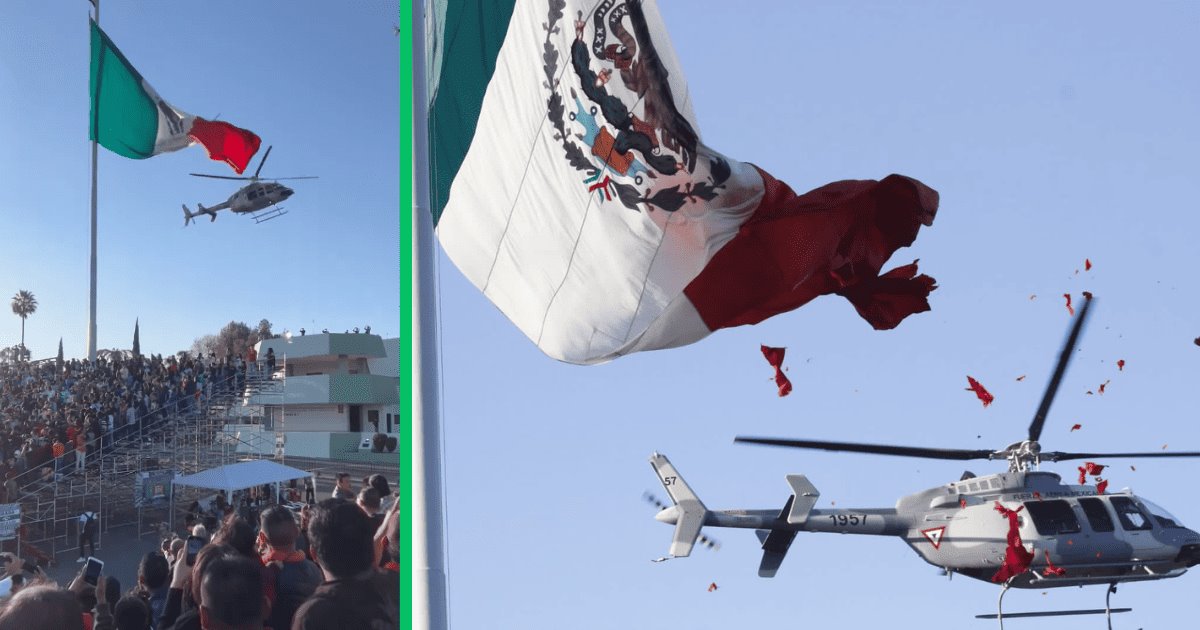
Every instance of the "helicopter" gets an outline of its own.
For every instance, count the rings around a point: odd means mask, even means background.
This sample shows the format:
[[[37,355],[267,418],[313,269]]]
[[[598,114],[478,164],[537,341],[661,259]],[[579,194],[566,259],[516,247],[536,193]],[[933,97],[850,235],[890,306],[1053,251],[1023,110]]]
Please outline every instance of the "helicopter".
[[[273,146],[269,146],[262,158],[253,176],[245,177],[190,173],[192,176],[234,180],[246,180],[251,181],[228,198],[228,200],[212,207],[206,207],[198,203],[198,210],[193,214],[184,203],[183,207],[186,228],[197,216],[208,215],[211,222],[216,220],[218,210],[228,209],[237,214],[250,213],[256,224],[281,216],[287,213],[282,206],[276,205],[294,195],[293,190],[277,182],[280,180],[313,179],[317,176],[310,176],[271,178],[267,181],[260,181],[259,174]]]
[[[1185,527],[1166,510],[1126,489],[1105,494],[1105,485],[1083,485],[1085,473],[1098,475],[1102,470],[1091,459],[1200,457],[1200,452],[1152,452],[1098,453],[1043,451],[1038,440],[1094,298],[1087,300],[1076,318],[1025,439],[998,450],[953,449],[741,436],[734,438],[737,443],[948,460],[1007,460],[1008,471],[979,477],[967,471],[960,480],[899,498],[894,508],[814,509],[820,493],[804,474],[788,474],[785,479],[792,491],[782,509],[709,510],[665,456],[654,452],[649,461],[673,504],[655,515],[656,520],[676,526],[669,552],[672,557],[688,557],[703,526],[755,529],[764,550],[758,572],[761,577],[774,577],[797,533],[802,531],[899,537],[921,557],[951,579],[955,573],[1002,585],[997,614],[976,616],[985,620],[1018,617],[1106,614],[1111,629],[1111,614],[1132,609],[1110,607],[1110,598],[1118,583],[1175,578],[1200,562],[1200,534]],[[1009,588],[1037,589],[1089,585],[1108,585],[1104,609],[1004,614],[1003,599]],[[1080,470],[1080,484],[1064,483],[1057,473],[1038,470],[1041,461],[1090,460]]]

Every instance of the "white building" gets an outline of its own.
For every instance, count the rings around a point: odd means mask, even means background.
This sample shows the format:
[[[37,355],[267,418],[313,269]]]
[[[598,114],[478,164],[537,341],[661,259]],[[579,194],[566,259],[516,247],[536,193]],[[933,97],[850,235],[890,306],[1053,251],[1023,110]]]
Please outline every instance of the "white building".
[[[383,339],[377,334],[328,333],[264,340],[256,346],[259,368],[265,370],[269,354],[274,353],[276,367],[268,383],[250,387],[245,402],[249,406],[263,406],[262,425],[228,425],[227,430],[241,433],[239,450],[274,451],[278,435],[285,436],[285,456],[357,461],[397,461],[397,452],[372,453],[370,447],[371,436],[380,433],[399,439],[399,338]]]

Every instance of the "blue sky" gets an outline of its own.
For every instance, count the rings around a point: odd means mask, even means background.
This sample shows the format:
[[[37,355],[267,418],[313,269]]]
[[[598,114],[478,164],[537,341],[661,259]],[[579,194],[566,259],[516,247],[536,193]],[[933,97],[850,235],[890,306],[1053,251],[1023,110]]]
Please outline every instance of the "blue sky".
[[[646,459],[655,449],[666,454],[710,508],[780,508],[789,494],[784,475],[805,472],[822,494],[818,507],[891,507],[900,496],[959,479],[965,467],[981,475],[999,466],[770,449],[732,444],[734,435],[769,435],[966,448],[999,448],[1023,438],[1070,322],[1062,295],[1090,290],[1099,299],[1041,441],[1051,450],[1200,450],[1193,393],[1200,368],[1196,236],[1200,229],[1194,198],[1200,139],[1197,25],[1200,7],[1190,3],[1034,3],[726,2],[662,0],[660,7],[688,80],[705,142],[732,157],[753,162],[802,192],[838,179],[880,178],[894,172],[916,177],[941,192],[940,215],[888,267],[921,259],[921,269],[939,280],[930,312],[913,316],[894,331],[875,332],[840,298],[826,297],[757,326],[720,332],[690,347],[626,357],[607,365],[580,368],[548,360],[442,257],[439,272],[451,622],[459,628],[617,628],[659,624],[702,629],[764,624],[812,627],[990,627],[970,617],[995,609],[995,587],[961,577],[948,582],[897,539],[799,534],[776,579],[758,579],[759,543],[749,530],[713,530],[722,550],[657,564],[672,536],[641,496],[648,489],[665,499]],[[1113,460],[1111,487],[1130,487],[1198,528],[1194,462]],[[1177,579],[1122,587],[1113,602],[1134,608],[1121,627],[1184,628],[1196,618],[1195,574]],[[1009,610],[1099,607],[1103,588],[1010,593]],[[758,345],[785,346],[794,393],[779,399]],[[1095,628],[1102,620],[1085,618],[1023,622],[1029,627]],[[986,410],[966,388],[969,374],[997,397]],[[1044,466],[1073,478],[1076,463]],[[1104,396],[1085,394],[1108,381]]]
[[[239,183],[189,177],[188,172],[234,175],[226,165],[210,160],[199,145],[139,162],[99,150],[98,347],[128,347],[138,317],[143,352],[173,353],[234,319],[252,324],[265,317],[281,330],[338,331],[368,325],[385,336],[398,335],[398,69],[397,6],[391,2],[260,1],[146,2],[107,0],[101,6],[100,25],[163,98],[188,113],[225,120],[258,133],[264,147],[274,145],[263,176],[317,175],[321,179],[292,182],[296,194],[284,204],[288,216],[257,225],[250,218],[222,212],[215,224],[203,219],[183,230],[181,203],[213,205],[233,194]],[[88,309],[90,146],[88,139],[88,3],[15,0],[0,5],[0,230],[5,244],[0,250],[0,347],[19,342],[20,321],[7,306],[18,289],[32,290],[40,306],[26,324],[26,343],[35,358],[53,356],[61,336],[67,356],[85,356]]]

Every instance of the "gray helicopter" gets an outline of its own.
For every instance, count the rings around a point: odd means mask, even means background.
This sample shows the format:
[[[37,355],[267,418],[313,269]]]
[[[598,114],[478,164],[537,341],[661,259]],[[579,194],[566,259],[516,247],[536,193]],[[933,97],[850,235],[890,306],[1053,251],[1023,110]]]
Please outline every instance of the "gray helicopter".
[[[227,209],[237,214],[251,214],[257,224],[287,213],[282,206],[277,205],[294,194],[293,190],[279,183],[278,180],[312,179],[318,178],[313,176],[270,178],[266,181],[260,181],[259,174],[273,146],[268,146],[253,176],[239,177],[219,175],[190,173],[193,176],[232,180],[247,180],[251,182],[237,191],[225,201],[215,206],[206,207],[198,203],[196,212],[190,212],[186,204],[182,206],[185,218],[185,227],[197,217],[203,215],[209,215],[210,221],[216,221],[218,210]]]
[[[1008,460],[1008,472],[977,477],[966,472],[961,480],[900,498],[893,508],[843,509],[813,509],[820,494],[804,474],[786,475],[792,493],[781,509],[708,510],[666,457],[655,452],[649,460],[674,505],[659,512],[655,519],[676,526],[669,553],[674,557],[688,556],[703,526],[755,529],[763,547],[759,576],[774,577],[798,531],[898,536],[926,561],[951,577],[956,573],[1002,585],[997,614],[978,617],[1000,619],[1016,617],[1107,614],[1130,610],[1110,608],[1109,599],[1118,583],[1176,578],[1200,562],[1200,536],[1159,506],[1126,490],[1108,493],[1091,485],[1064,483],[1057,473],[1036,470],[1041,462],[1130,458],[1200,457],[1200,452],[1102,453],[1042,451],[1038,439],[1093,299],[1087,301],[1079,312],[1025,440],[998,450],[970,450],[737,436],[735,442],[798,448],[950,460]],[[1107,584],[1105,609],[1004,614],[1003,597],[1009,588],[1047,588]],[[1081,475],[1095,466],[1090,460]]]

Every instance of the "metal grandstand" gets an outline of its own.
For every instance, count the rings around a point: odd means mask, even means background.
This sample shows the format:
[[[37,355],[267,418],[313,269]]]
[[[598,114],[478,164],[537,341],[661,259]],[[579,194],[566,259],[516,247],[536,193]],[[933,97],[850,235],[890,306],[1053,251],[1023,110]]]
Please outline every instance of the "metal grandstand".
[[[156,419],[139,418],[137,430],[89,451],[82,469],[78,469],[73,450],[50,464],[59,470],[49,476],[43,467],[18,476],[21,512],[20,542],[24,552],[36,557],[46,553],[51,557],[77,546],[77,519],[85,509],[99,513],[100,534],[95,543],[99,550],[105,532],[116,527],[135,527],[138,536],[163,529],[163,525],[173,523],[173,508],[193,501],[195,490],[181,489],[172,499],[137,500],[140,487],[154,471],[189,474],[224,464],[263,456],[260,445],[248,444],[239,449],[240,434],[224,431],[227,424],[251,424],[262,421],[262,408],[244,404],[248,393],[267,393],[283,386],[282,377],[272,378],[261,371],[212,383],[211,394],[185,413],[160,411]]]

